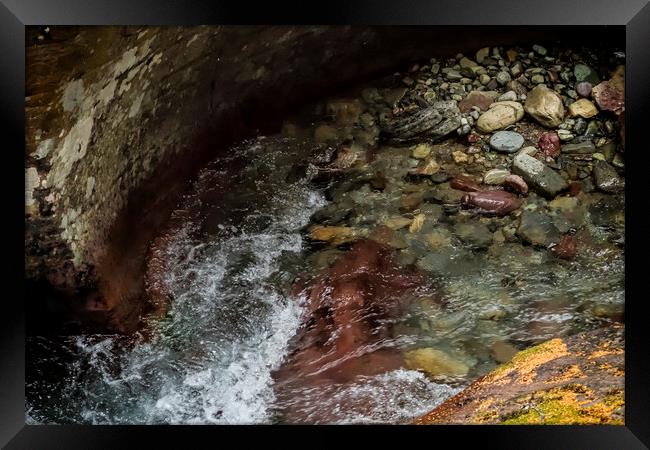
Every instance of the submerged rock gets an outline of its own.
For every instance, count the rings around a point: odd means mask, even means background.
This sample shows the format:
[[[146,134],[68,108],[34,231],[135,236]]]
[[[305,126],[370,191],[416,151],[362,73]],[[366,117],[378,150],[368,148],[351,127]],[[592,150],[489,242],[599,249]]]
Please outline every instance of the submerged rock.
[[[521,153],[516,155],[513,161],[513,172],[521,176],[528,185],[541,194],[547,197],[553,197],[564,190],[568,188],[568,184],[565,179],[552,169],[547,166],[542,162],[531,156]]]
[[[381,373],[402,367],[404,363],[401,353],[387,351],[372,354],[371,361],[349,357],[359,351],[359,347],[387,337],[389,330],[382,322],[376,323],[374,319],[387,319],[395,316],[404,309],[409,298],[408,292],[417,288],[426,289],[430,296],[436,292],[428,290],[426,281],[420,273],[400,267],[395,260],[392,249],[375,241],[363,239],[355,243],[350,251],[344,253],[333,264],[313,280],[300,279],[294,284],[293,295],[304,294],[307,299],[306,312],[309,326],[302,327],[293,344],[293,350],[281,369],[275,373],[275,379],[296,380],[294,373],[318,373],[327,379],[333,372],[340,381],[351,380],[360,375]],[[320,380],[316,377],[302,377],[296,381],[311,387]],[[373,319],[368,319],[371,310]]]
[[[468,192],[476,192],[481,190],[479,184],[475,181],[467,177],[462,176],[458,176],[453,178],[450,182],[450,186],[454,189],[460,190]]]
[[[521,200],[514,194],[504,191],[484,191],[480,192],[471,192],[464,195],[461,200],[463,205],[477,208],[479,212],[485,213],[489,213],[501,216],[505,215],[517,209],[521,206]]]
[[[430,348],[423,348],[410,351],[405,354],[405,361],[408,368],[412,370],[419,370],[424,372],[431,377],[435,379],[439,378],[458,377],[464,377],[469,371],[469,367],[463,362],[453,358],[451,355],[440,350],[428,347]]]
[[[468,222],[464,223],[459,223],[454,226],[454,234],[463,242],[471,247],[480,248],[487,248],[492,242],[493,235],[487,227],[487,226],[479,222]]]
[[[485,173],[483,179],[483,183],[491,185],[498,185],[502,184],[508,175],[510,175],[510,171],[503,169],[492,169]]]
[[[353,228],[344,226],[329,226],[315,225],[310,228],[309,233],[311,239],[317,241],[323,241],[328,242],[334,245],[339,245],[355,241],[361,237],[361,233]]]
[[[596,185],[600,189],[606,192],[613,193],[624,190],[624,181],[619,176],[614,167],[604,161],[595,161],[593,168],[593,173]]]
[[[558,244],[553,247],[552,251],[555,256],[561,259],[572,259],[576,256],[577,252],[577,237],[569,235],[563,235]]]
[[[520,220],[520,224],[517,230],[517,235],[523,240],[534,245],[545,247],[558,242],[560,238],[560,233],[554,225],[549,217],[542,213],[531,211],[524,211],[521,216]]]
[[[518,351],[516,347],[504,341],[496,341],[490,349],[490,353],[493,359],[500,363],[505,363],[511,360],[515,355]]]
[[[528,187],[525,181],[521,177],[517,175],[511,174],[506,177],[503,183],[504,186],[517,193],[524,195],[528,194]]]
[[[428,157],[431,153],[433,147],[429,144],[423,143],[414,147],[412,152],[412,156],[417,159],[424,159]]]
[[[543,126],[551,128],[556,127],[561,124],[564,119],[564,108],[561,97],[554,91],[543,85],[539,85],[530,91],[526,99],[524,106],[525,111],[534,119]]]

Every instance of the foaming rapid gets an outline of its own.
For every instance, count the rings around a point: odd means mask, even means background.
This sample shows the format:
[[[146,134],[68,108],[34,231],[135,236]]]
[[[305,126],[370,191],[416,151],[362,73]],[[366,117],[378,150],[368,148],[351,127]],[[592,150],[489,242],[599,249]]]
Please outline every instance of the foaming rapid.
[[[297,300],[284,297],[274,278],[284,258],[296,257],[302,250],[302,239],[299,232],[314,211],[325,201],[303,181],[291,184],[276,183],[269,191],[258,178],[242,188],[255,191],[264,190],[259,202],[248,203],[249,211],[238,224],[220,223],[210,235],[196,236],[197,224],[190,221],[169,236],[165,253],[171,262],[162,282],[171,299],[167,315],[153,323],[154,337],[127,349],[122,337],[92,336],[68,338],[60,342],[45,341],[33,342],[31,346],[58,346],[73,357],[63,369],[65,376],[57,381],[48,397],[40,394],[46,387],[38,378],[27,388],[40,393],[31,396],[27,419],[32,423],[56,423],[67,422],[100,424],[107,423],[259,423],[271,421],[267,411],[273,398],[270,373],[281,363],[289,339],[300,325],[301,309]],[[282,146],[264,146],[258,141],[235,152],[229,159],[253,158],[241,179],[248,180],[252,171],[262,168],[272,171],[279,170],[274,163]]]
[[[285,139],[261,138],[232,150],[229,156],[209,165],[200,174],[193,189],[174,214],[177,218],[152,253],[165,264],[156,265],[150,288],[169,301],[164,315],[149,318],[150,337],[101,335],[70,336],[53,339],[33,338],[28,342],[32,365],[29,369],[27,423],[146,424],[240,424],[288,422],[275,396],[272,374],[285,361],[289,342],[304,320],[302,301],[287,294],[296,275],[306,267],[301,229],[308,224],[310,216],[327,202],[305,179],[286,181],[294,162],[310,154],[316,157],[328,148],[303,148],[308,144]],[[371,377],[359,377],[350,383],[325,386],[325,404],[322,390],[312,402],[312,392],[295,392],[302,416],[300,423],[367,423],[404,421],[424,413],[455,393],[456,389],[431,382],[418,372],[399,370]]]

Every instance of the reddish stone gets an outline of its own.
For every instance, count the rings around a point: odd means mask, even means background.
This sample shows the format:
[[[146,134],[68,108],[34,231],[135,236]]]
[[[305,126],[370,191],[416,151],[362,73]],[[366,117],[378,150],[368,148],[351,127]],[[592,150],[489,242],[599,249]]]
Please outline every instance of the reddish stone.
[[[476,134],[472,133],[467,136],[467,142],[470,143],[474,143],[478,142],[479,138],[480,137]]]
[[[473,180],[469,178],[460,176],[453,178],[450,182],[450,186],[454,189],[470,192],[476,192],[481,190],[479,184]]]
[[[472,206],[478,208],[481,212],[492,213],[502,216],[507,214],[517,209],[521,206],[521,200],[514,194],[504,191],[484,191],[480,192],[470,192],[461,198],[461,203],[466,206]]]
[[[609,80],[596,85],[592,90],[592,95],[601,110],[611,111],[616,114],[620,114],[624,111],[625,105],[624,92],[618,89],[617,84]]]
[[[569,194],[572,198],[576,196],[581,192],[582,188],[581,183],[578,181],[574,181],[569,184]]]
[[[540,137],[538,144],[543,151],[545,155],[553,158],[557,157],[560,153],[561,146],[559,136],[553,130],[548,132],[544,132]]]
[[[458,108],[462,113],[466,113],[470,111],[474,106],[479,107],[482,111],[486,111],[493,102],[493,98],[486,94],[482,92],[478,91],[472,91],[458,104]]]
[[[307,300],[305,324],[293,342],[290,356],[280,369],[274,373],[274,378],[287,382],[294,382],[302,386],[307,386],[324,378],[333,377],[340,381],[349,381],[360,375],[368,375],[398,368],[402,365],[402,358],[399,352],[392,353],[387,349],[372,352],[367,349],[390,336],[389,319],[398,315],[414,297],[422,295],[437,298],[437,288],[427,283],[423,274],[414,268],[406,269],[397,265],[392,248],[372,240],[363,239],[356,242],[351,249],[336,260],[333,265],[314,278],[295,281],[292,292],[294,296],[304,296]],[[387,236],[392,232],[383,228],[375,233]],[[304,377],[311,373],[313,377]]]
[[[582,81],[584,82],[579,82],[576,86],[576,92],[581,96],[586,98],[590,96],[591,96],[592,88],[592,84],[586,81]]]
[[[527,90],[525,86],[524,86],[519,82],[515,80],[513,80],[508,82],[506,86],[507,86],[508,90],[512,90],[513,91],[518,95],[523,95],[527,93]]]
[[[504,186],[518,193],[525,195],[528,193],[528,187],[525,181],[518,175],[511,174],[506,177],[504,181]]]
[[[552,250],[556,257],[563,259],[571,259],[575,257],[577,253],[577,240],[575,236],[567,235],[563,235],[558,243]]]

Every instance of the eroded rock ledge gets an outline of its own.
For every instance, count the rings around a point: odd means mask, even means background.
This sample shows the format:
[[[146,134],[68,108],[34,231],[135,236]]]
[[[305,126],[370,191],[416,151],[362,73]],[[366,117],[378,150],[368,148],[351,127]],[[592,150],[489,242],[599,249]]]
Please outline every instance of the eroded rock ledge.
[[[414,422],[416,424],[601,424],[624,425],[624,327],[619,325],[578,334],[568,338],[551,340],[518,353],[511,361],[476,381],[460,393]]]

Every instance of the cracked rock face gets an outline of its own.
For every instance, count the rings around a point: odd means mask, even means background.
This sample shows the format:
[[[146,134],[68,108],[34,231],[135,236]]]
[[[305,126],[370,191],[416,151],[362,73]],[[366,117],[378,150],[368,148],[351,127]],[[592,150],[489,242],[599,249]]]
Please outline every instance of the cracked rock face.
[[[436,102],[431,106],[421,110],[414,114],[404,117],[388,119],[382,123],[382,131],[389,136],[390,140],[395,143],[407,143],[412,141],[416,138],[430,138],[434,141],[439,140],[451,133],[461,126],[460,113],[456,101],[451,100],[447,101]]]

